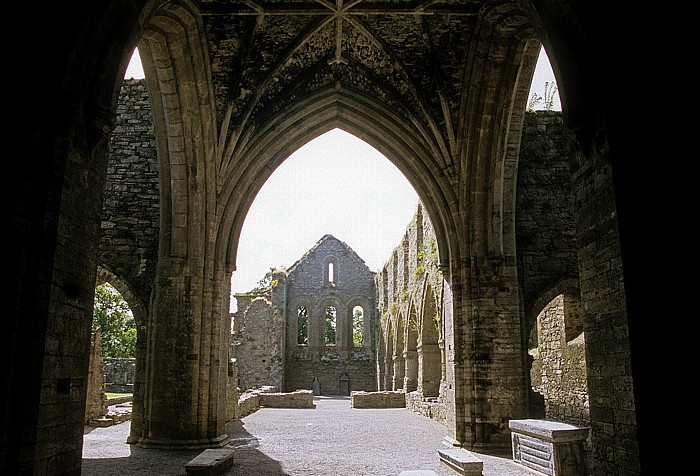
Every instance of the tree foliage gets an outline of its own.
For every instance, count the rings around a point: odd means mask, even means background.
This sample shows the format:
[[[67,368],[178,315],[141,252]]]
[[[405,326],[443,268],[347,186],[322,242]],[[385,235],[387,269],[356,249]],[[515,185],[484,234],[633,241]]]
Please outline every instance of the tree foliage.
[[[336,345],[336,310],[334,306],[329,306],[326,310],[325,322],[326,324],[325,332],[326,340],[326,344],[332,345]]]
[[[363,310],[359,307],[355,307],[353,315],[353,345],[356,347],[361,347],[363,344]]]
[[[103,356],[109,358],[135,358],[135,351],[137,335],[135,321],[127,303],[116,289],[106,282],[96,288],[95,293],[93,315],[93,324],[100,328],[102,349]]]

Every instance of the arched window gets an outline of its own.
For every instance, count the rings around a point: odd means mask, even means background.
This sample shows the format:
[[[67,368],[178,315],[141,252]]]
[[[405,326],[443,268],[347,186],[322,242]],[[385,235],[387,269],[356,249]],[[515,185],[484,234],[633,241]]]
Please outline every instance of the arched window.
[[[353,321],[352,320],[353,340],[353,347],[363,347],[364,321],[364,310],[362,306],[355,306],[352,311]]]
[[[325,341],[326,345],[336,345],[336,310],[335,306],[328,306],[325,311]]]
[[[297,343],[300,345],[308,345],[308,309],[303,306],[298,308],[297,315]]]
[[[336,287],[338,283],[338,268],[337,261],[335,257],[326,258],[323,273],[324,271],[324,286]]]

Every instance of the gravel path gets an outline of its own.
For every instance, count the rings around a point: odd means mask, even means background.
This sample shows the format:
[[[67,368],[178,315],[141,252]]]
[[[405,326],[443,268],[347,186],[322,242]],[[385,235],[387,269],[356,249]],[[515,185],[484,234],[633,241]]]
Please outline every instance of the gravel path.
[[[404,471],[431,470],[438,476],[453,476],[458,474],[439,461],[437,450],[443,447],[444,427],[438,423],[405,409],[352,409],[349,398],[315,397],[316,408],[303,410],[263,408],[239,421],[231,422],[226,426],[236,448],[233,468],[223,474],[230,476],[397,476]],[[174,451],[143,449],[125,443],[129,430],[129,422],[106,428],[85,428],[82,474],[95,476],[160,475],[185,475],[184,465],[200,451]],[[513,463],[508,455],[501,457],[477,454],[484,462],[483,476],[533,476],[533,472]]]

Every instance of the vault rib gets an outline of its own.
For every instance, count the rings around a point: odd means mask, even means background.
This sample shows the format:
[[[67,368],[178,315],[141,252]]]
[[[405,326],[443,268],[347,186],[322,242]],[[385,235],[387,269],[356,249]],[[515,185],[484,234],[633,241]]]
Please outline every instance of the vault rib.
[[[310,38],[316,34],[333,20],[334,16],[330,15],[326,18],[317,20],[304,32],[299,37],[298,41],[290,47],[283,57],[274,67],[270,69],[263,81],[258,84],[253,98],[250,102],[245,112],[234,129],[228,142],[224,154],[227,170],[236,150],[241,145],[239,141],[250,117],[267,87],[291,58],[296,53],[309,42]]]
[[[447,99],[445,87],[440,72],[439,65],[434,61],[435,55],[430,43],[430,34],[422,17],[416,14],[415,19],[421,31],[422,36],[429,52],[430,69],[432,78],[435,82],[445,123],[446,131],[448,136],[449,150],[449,156],[445,158],[451,166],[453,157],[456,152],[456,139],[452,116]]]
[[[416,98],[421,112],[427,119],[429,127],[437,143],[446,165],[449,161],[446,156],[449,156],[449,149],[443,136],[428,109],[425,98],[421,95],[402,64],[390,51],[382,39],[377,36],[363,21],[358,18],[348,16],[347,21],[355,27],[359,32],[367,37],[391,62],[401,73],[409,87],[412,95]]]

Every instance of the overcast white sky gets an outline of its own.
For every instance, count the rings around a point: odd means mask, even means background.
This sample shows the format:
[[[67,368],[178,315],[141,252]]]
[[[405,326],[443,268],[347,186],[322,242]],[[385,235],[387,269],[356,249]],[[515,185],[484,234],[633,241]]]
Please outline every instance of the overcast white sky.
[[[289,267],[297,260],[325,234],[331,234],[347,244],[363,259],[372,271],[380,269],[401,240],[418,204],[418,197],[406,179],[391,162],[367,144],[344,131],[334,130],[308,143],[293,154],[274,172],[258,194],[245,220],[239,245],[237,268],[232,280],[232,293],[239,293],[251,290],[271,267]],[[530,91],[544,97],[545,82],[551,83],[555,80],[546,55],[542,49]],[[125,77],[144,78],[138,55],[135,53]],[[557,93],[553,109],[561,110]]]

